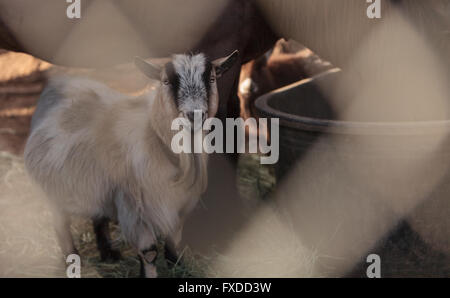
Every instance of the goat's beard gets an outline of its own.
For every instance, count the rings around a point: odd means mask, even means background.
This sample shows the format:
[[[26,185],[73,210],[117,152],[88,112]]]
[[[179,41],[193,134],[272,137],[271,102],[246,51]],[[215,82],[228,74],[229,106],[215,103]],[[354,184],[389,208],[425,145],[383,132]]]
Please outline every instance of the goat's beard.
[[[196,187],[200,187],[200,192],[204,192],[206,188],[207,182],[207,153],[189,153],[181,152],[179,155],[179,174],[174,183],[178,185],[181,184],[189,188]],[[191,147],[192,147],[190,152],[194,152],[194,142],[195,136],[193,133],[191,141]],[[204,133],[200,130],[194,134],[201,133],[203,138]]]

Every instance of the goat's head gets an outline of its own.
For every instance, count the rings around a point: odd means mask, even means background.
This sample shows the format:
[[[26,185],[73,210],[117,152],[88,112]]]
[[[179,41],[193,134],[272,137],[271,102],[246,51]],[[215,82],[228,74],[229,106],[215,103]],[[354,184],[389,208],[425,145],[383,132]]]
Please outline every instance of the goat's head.
[[[201,111],[202,123],[209,117],[214,117],[217,112],[219,102],[216,80],[232,67],[237,60],[238,55],[238,50],[228,56],[212,61],[208,60],[204,54],[190,55],[173,55],[171,59],[163,67],[136,57],[135,63],[139,70],[151,79],[159,80],[161,93],[165,102],[169,103],[169,107],[179,115],[187,119],[193,124],[195,111]]]

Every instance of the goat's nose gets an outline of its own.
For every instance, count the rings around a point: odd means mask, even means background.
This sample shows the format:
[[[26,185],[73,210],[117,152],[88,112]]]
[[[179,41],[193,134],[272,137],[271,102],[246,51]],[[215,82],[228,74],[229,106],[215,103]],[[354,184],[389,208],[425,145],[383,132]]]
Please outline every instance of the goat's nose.
[[[186,115],[188,119],[192,122],[194,122],[195,117],[195,113],[193,112],[187,112]]]
[[[186,116],[191,122],[194,122],[196,113],[200,113],[200,112],[188,112],[187,111]],[[201,112],[201,117],[202,124],[206,119],[206,112]]]

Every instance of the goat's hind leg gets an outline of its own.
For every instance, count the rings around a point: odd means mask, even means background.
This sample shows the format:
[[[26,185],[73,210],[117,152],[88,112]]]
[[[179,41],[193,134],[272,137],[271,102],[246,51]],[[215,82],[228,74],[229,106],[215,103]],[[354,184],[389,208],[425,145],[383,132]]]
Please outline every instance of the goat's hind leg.
[[[96,237],[97,247],[100,253],[101,261],[117,261],[121,259],[121,255],[119,250],[112,249],[111,237],[110,239],[109,219],[105,217],[99,218],[93,218],[93,226]]]

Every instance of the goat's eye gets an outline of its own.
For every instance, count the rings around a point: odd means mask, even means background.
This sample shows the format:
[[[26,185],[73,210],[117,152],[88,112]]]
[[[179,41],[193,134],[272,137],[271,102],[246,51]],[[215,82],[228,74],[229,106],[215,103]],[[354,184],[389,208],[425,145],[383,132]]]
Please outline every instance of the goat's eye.
[[[169,85],[170,84],[169,80],[164,80],[163,83],[165,85]]]

